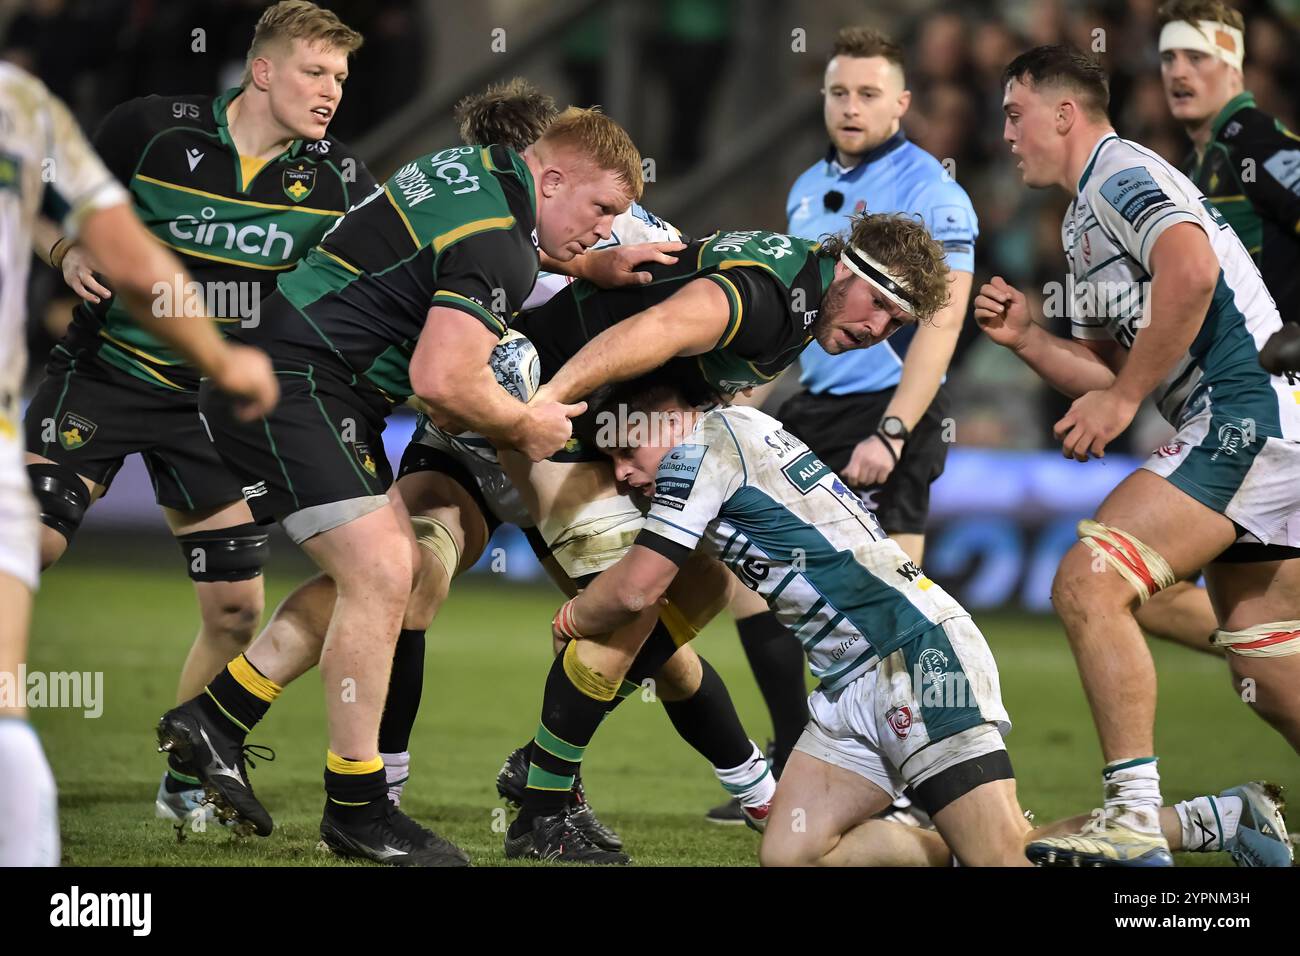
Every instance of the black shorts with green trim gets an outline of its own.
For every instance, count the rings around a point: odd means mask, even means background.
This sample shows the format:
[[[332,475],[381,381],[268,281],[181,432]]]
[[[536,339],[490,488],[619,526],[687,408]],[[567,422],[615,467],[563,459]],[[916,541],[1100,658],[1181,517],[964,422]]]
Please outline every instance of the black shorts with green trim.
[[[128,455],[137,453],[142,456],[160,506],[189,512],[211,509],[241,500],[240,484],[219,457],[198,416],[198,393],[156,386],[107,363],[91,351],[59,345],[51,352],[45,377],[28,407],[25,420],[25,446],[33,453],[70,468],[83,477],[108,488]]]
[[[332,374],[308,366],[301,370],[276,369],[281,392],[279,403],[267,417],[249,422],[238,421],[234,403],[205,380],[199,391],[199,406],[220,456],[242,484],[242,493],[258,524],[267,524],[308,507],[386,494],[394,478],[381,441],[385,423],[372,402]]]

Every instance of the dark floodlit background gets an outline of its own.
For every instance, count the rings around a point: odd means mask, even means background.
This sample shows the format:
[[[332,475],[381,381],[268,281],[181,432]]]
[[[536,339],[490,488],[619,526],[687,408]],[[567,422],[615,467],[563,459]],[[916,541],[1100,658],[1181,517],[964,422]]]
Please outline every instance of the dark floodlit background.
[[[354,146],[378,176],[387,176],[404,159],[454,142],[451,105],[491,81],[524,74],[564,103],[599,104],[628,127],[655,171],[644,205],[697,236],[719,227],[785,229],[784,203],[791,182],[825,150],[819,87],[828,47],[837,27],[854,22],[877,25],[905,45],[912,106],[903,123],[909,136],[949,166],[972,199],[980,221],[975,286],[998,273],[1033,295],[1064,276],[1059,231],[1063,194],[1023,189],[1001,136],[999,72],[1015,54],[1032,45],[1065,40],[1098,53],[1112,75],[1112,117],[1118,131],[1181,163],[1188,142],[1167,114],[1158,72],[1156,0],[1080,4],[1043,0],[960,4],[910,2],[906,15],[888,12],[885,4],[760,0],[478,0],[347,0],[324,3],[366,36],[331,131]],[[1051,427],[1068,406],[1011,356],[983,341],[970,319],[950,376],[956,439],[945,476],[936,484],[928,569],[975,607],[1007,603],[1043,609],[1055,561],[1073,539],[1073,526],[1134,463],[1071,464],[1052,454]],[[0,0],[0,55],[32,70],[69,103],[88,132],[118,101],[149,93],[212,93],[237,83],[262,0]],[[1247,19],[1246,84],[1263,108],[1294,127],[1300,64],[1295,57],[1300,0],[1240,2]],[[139,463],[122,471],[108,497],[92,510],[87,529],[163,529]],[[39,262],[31,275],[31,383],[69,317],[68,289]],[[1115,449],[1143,457],[1168,434],[1162,422],[1145,413]],[[398,455],[410,429],[399,417],[388,430],[390,456]]]

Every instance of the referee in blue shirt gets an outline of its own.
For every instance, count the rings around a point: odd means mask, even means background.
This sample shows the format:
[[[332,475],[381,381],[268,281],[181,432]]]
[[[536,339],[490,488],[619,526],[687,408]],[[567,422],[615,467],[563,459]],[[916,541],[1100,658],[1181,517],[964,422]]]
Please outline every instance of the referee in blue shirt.
[[[831,357],[814,341],[801,353],[801,391],[781,407],[776,416],[863,497],[889,533],[918,565],[922,561],[930,485],[942,472],[952,428],[945,426],[948,405],[943,383],[967,310],[972,282],[977,221],[969,197],[937,159],[907,140],[899,125],[912,96],[905,86],[901,48],[875,30],[848,26],[838,32],[823,79],[824,119],[830,143],[825,154],[796,180],[787,199],[788,233],[811,238],[842,232],[854,212],[904,212],[920,216],[948,254],[951,301],[929,324],[910,326],[875,347]],[[770,712],[774,728],[773,763],[778,775],[808,720],[802,647],[759,597],[743,588],[731,605],[745,652]],[[736,806],[724,805],[708,812],[714,822],[744,822]]]

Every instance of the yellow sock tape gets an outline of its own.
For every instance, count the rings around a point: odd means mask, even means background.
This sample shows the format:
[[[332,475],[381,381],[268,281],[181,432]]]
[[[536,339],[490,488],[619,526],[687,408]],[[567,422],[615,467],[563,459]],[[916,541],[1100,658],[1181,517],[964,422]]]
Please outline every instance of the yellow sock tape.
[[[241,653],[226,666],[233,678],[250,693],[262,700],[269,703],[274,701],[282,691],[282,687],[259,672],[247,660],[245,655]]]
[[[332,772],[340,774],[358,775],[371,773],[382,770],[384,766],[382,758],[378,755],[369,760],[363,761],[351,760],[340,756],[331,751],[327,751],[327,769]]]

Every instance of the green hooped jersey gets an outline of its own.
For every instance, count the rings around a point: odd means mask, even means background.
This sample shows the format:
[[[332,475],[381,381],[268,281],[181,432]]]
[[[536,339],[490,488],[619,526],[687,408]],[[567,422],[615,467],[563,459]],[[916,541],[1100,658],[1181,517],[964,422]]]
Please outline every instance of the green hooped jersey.
[[[96,151],[131,194],[135,211],[153,235],[179,256],[194,285],[155,289],[157,314],[195,314],[197,302],[227,330],[260,322],[262,301],[275,291],[277,277],[291,269],[342,216],[349,206],[374,189],[374,178],[343,144],[329,136],[315,141],[294,141],[282,154],[264,163],[248,179],[228,129],[227,108],[241,90],[233,89],[220,96],[149,96],[124,102],[106,117],[94,140]],[[63,346],[75,354],[95,353],[104,362],[161,388],[188,390],[197,388],[197,374],[176,354],[137,326],[122,305],[114,299],[96,305],[79,303]]]
[[[802,644],[813,673],[828,692],[842,688],[892,653],[943,621],[967,614],[960,604],[927,577],[884,532],[870,509],[798,438],[783,429],[780,422],[754,408],[735,406],[705,412],[692,432],[664,458],[657,472],[651,507],[636,541],[680,565],[697,548],[725,563],[745,585],[759,594]]]
[[[400,403],[410,396],[409,362],[432,306],[446,307],[467,313],[500,336],[530,290],[539,271],[533,179],[522,158],[506,147],[461,147],[448,148],[408,163],[349,212],[278,286],[284,303],[268,304],[267,323],[239,337],[269,350],[278,367],[343,365],[342,369],[376,389],[391,402]]]
[[[1267,287],[1277,305],[1283,321],[1300,322],[1300,138],[1279,121],[1258,109],[1251,93],[1245,91],[1229,101],[1214,120],[1206,149],[1199,161],[1193,152],[1183,169],[1234,230],[1258,266]]]
[[[650,264],[644,268],[654,277],[649,284],[616,290],[601,290],[585,280],[576,281],[541,308],[523,316],[517,327],[537,345],[546,378],[599,332],[666,299],[690,281],[700,278],[715,282],[726,294],[730,307],[729,322],[713,350],[694,359],[703,375],[717,389],[728,394],[772,380],[793,362],[808,343],[824,297],[834,275],[834,261],[818,255],[818,242],[784,234],[764,231],[719,232],[694,242],[677,254],[676,264]],[[577,322],[562,316],[577,311]]]

